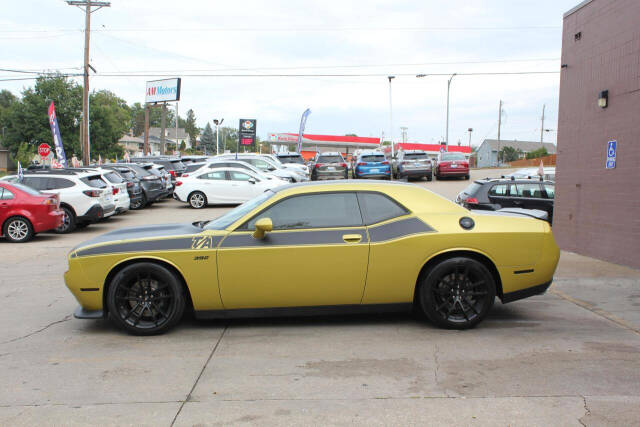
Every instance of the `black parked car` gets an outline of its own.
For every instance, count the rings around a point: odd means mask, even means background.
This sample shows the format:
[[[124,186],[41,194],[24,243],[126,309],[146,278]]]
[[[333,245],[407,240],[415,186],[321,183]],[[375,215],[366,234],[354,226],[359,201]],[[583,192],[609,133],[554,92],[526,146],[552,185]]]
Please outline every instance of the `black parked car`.
[[[548,212],[548,221],[552,223],[555,185],[553,181],[543,181],[531,179],[491,179],[487,178],[475,181],[459,194],[456,199],[457,203],[469,209],[492,210],[507,208],[537,209]]]
[[[118,164],[110,164],[104,165],[101,167],[110,169],[117,168],[125,168],[131,171],[139,181],[141,189],[143,190],[142,207],[152,203],[166,195],[165,188],[160,177],[149,172],[139,165],[134,163],[120,163]]]
[[[126,182],[128,192],[130,200],[130,208],[136,210],[144,207],[144,195],[140,180],[130,168],[107,165],[102,165],[101,168],[108,169],[115,171],[122,180],[121,182]],[[106,177],[112,182],[118,182],[113,180],[112,176]]]

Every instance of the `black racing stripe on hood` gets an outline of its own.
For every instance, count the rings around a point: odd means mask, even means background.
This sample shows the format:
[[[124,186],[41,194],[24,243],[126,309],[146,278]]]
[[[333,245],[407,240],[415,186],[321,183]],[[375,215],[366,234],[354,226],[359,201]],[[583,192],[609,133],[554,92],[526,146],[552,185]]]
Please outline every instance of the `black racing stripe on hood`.
[[[74,248],[73,251],[97,244],[127,240],[132,240],[153,238],[160,237],[168,237],[184,235],[190,235],[200,233],[202,229],[189,223],[185,224],[177,223],[179,224],[165,224],[135,227],[131,227],[123,228],[106,233],[84,242]]]
[[[111,254],[130,252],[154,252],[172,250],[190,250],[213,249],[219,244],[223,236],[203,236],[198,235],[184,238],[173,238],[137,241],[109,244],[82,249],[76,252],[77,257]]]

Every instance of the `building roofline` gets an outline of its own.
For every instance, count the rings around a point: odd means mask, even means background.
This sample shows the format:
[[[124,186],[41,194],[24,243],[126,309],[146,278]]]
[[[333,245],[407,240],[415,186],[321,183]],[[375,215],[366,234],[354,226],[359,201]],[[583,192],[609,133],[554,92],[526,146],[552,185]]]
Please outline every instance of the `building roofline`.
[[[569,10],[563,14],[563,19],[568,17],[570,15],[581,9],[594,0],[583,0],[583,1]]]

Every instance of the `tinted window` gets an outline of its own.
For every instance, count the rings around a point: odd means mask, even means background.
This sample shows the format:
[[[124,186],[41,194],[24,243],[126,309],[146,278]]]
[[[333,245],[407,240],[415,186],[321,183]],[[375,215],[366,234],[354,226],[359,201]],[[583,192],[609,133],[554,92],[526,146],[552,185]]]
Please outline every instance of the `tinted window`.
[[[388,197],[378,193],[358,193],[358,198],[366,226],[407,214],[407,210],[399,205]]]
[[[219,162],[221,163],[216,163],[210,164],[209,168],[212,169],[226,167],[224,168],[232,166],[229,164],[231,163]]]
[[[22,184],[15,182],[16,183],[12,183],[12,186],[28,194],[36,196],[43,195],[40,192],[32,188]]]
[[[230,179],[234,181],[247,181],[252,178],[251,176],[245,173],[233,171],[229,171],[230,177]]]
[[[554,199],[555,188],[554,185],[550,184],[544,184],[544,187],[546,191],[547,198],[552,199]]]
[[[115,173],[116,172],[112,172],[104,175],[105,178],[112,183],[123,183],[124,181],[119,174]]]
[[[199,169],[205,165],[201,163],[190,163],[186,168],[185,172],[188,173],[193,172]]]
[[[1,186],[0,188],[0,200],[9,200],[14,198],[14,195],[7,189],[3,189]]]
[[[426,153],[408,153],[404,155],[404,159],[411,160],[417,160],[428,159],[428,157]]]
[[[343,163],[344,161],[342,157],[340,156],[327,156],[321,155],[320,157],[319,155],[317,162],[320,163]],[[378,160],[374,160],[372,161],[376,161]]]
[[[76,184],[72,181],[64,178],[57,178],[53,177],[48,179],[47,185],[47,189],[57,189],[70,188],[74,186]]]
[[[290,229],[358,226],[363,224],[355,193],[331,193],[329,194],[315,194],[292,197],[281,201],[250,220],[242,228],[251,230],[255,228],[255,222],[261,218],[271,218],[274,229]]]
[[[279,160],[283,163],[293,163],[304,164],[304,159],[299,155],[278,155]]]
[[[386,160],[384,156],[385,155],[363,155],[360,159],[360,161],[365,162],[382,162]]]
[[[219,230],[224,229],[250,212],[275,194],[271,191],[267,191],[248,201],[223,215],[207,223],[204,228],[207,229]]]
[[[132,180],[135,179],[135,175],[132,171],[126,170],[128,171],[119,171],[120,175],[122,175],[124,178]]]
[[[530,198],[542,198],[541,189],[539,184],[535,183],[518,183],[514,185],[516,189],[516,193],[515,195],[512,190],[511,196]],[[512,188],[513,191],[513,185]]]
[[[89,186],[93,188],[106,188],[107,184],[102,180],[100,176],[96,175],[97,176],[91,176],[79,179],[82,181],[82,182]]]
[[[45,190],[46,188],[46,178],[36,177],[24,177],[23,180],[23,184],[27,186],[31,187],[37,190]]]
[[[451,161],[455,160],[456,161],[461,160],[465,160],[465,156],[463,154],[459,153],[443,153],[441,156],[441,160],[446,161]]]
[[[476,183],[474,182],[465,189],[463,191],[464,194],[471,195],[475,194],[482,186],[482,184]]]
[[[199,179],[218,180],[226,180],[226,172],[224,171],[214,171],[216,172],[211,172],[204,174],[203,174],[198,177]]]
[[[506,196],[507,194],[507,184],[497,184],[499,185],[495,185],[490,189],[489,194],[491,196]]]

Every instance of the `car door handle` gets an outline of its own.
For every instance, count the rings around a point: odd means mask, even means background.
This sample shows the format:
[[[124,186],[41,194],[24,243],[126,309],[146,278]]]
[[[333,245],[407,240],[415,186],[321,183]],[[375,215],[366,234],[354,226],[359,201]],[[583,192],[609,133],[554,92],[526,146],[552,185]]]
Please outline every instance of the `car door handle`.
[[[517,201],[517,200],[513,202],[515,205],[521,205],[522,203],[522,201]]]
[[[362,239],[362,235],[360,234],[346,234],[342,236],[343,240],[348,243],[359,243]]]

